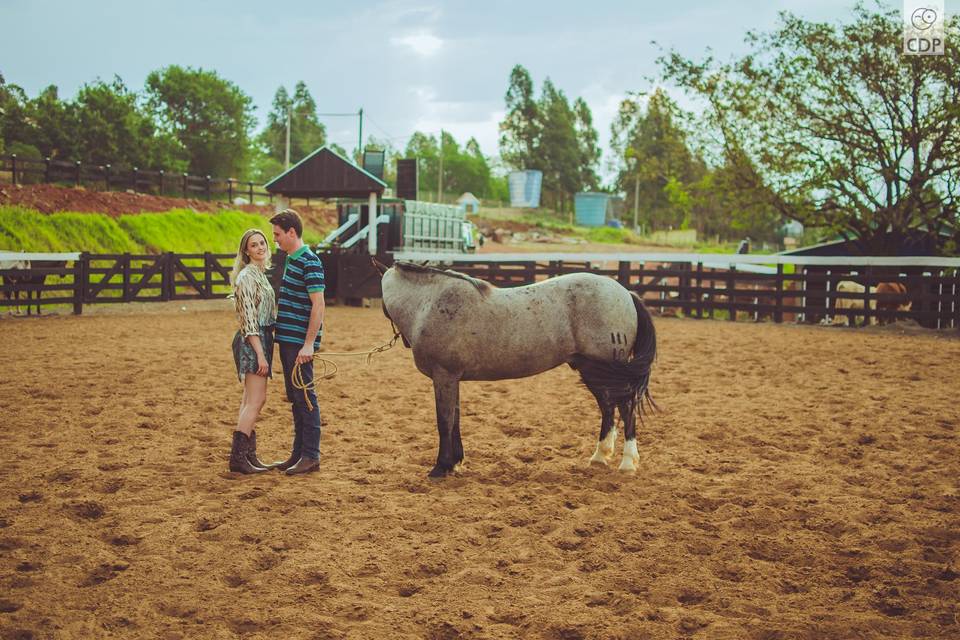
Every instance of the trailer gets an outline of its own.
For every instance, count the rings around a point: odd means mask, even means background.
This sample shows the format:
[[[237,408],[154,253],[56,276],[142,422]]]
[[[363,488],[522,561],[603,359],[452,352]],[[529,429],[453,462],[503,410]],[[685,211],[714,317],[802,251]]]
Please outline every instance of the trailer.
[[[361,200],[343,199],[337,201],[339,226],[314,248],[323,261],[327,278],[327,295],[350,302],[365,298],[380,297],[379,275],[371,268],[371,255],[386,265],[393,264],[393,254],[401,252],[422,252],[458,255],[476,252],[475,229],[463,210],[456,206],[410,200],[403,200],[386,198],[377,203],[371,232],[370,204]]]

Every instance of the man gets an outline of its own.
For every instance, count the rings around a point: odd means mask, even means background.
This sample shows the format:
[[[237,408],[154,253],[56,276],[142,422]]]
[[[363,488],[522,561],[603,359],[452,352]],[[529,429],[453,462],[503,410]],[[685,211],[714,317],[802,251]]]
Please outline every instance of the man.
[[[288,400],[292,403],[294,438],[291,455],[288,460],[274,465],[290,476],[319,470],[319,451],[321,428],[319,407],[313,387],[313,355],[320,345],[325,306],[324,297],[325,282],[322,262],[302,240],[302,221],[298,213],[291,209],[286,209],[270,219],[276,244],[286,255],[278,302],[278,314],[275,329],[275,341],[279,348]],[[296,364],[300,364],[300,379],[307,387],[306,391],[293,387],[292,378]]]

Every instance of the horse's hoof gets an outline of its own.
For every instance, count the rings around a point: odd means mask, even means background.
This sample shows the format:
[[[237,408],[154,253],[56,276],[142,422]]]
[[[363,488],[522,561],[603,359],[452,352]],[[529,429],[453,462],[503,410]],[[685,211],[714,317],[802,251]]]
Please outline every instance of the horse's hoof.
[[[632,465],[627,465],[621,464],[618,469],[618,472],[628,475],[634,475],[637,471],[636,466]]]
[[[605,457],[599,456],[599,457],[595,455],[589,459],[589,464],[593,466],[601,467],[605,467],[609,466],[609,461]]]

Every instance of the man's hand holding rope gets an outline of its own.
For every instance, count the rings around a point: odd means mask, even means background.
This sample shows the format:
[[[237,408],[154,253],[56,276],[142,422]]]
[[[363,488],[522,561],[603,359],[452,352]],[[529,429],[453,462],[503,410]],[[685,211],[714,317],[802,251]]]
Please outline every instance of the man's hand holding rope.
[[[391,321],[395,334],[389,342],[368,351],[350,352],[318,352],[314,353],[309,345],[304,347],[298,354],[291,378],[292,385],[297,389],[303,391],[308,408],[312,411],[313,407],[309,399],[307,390],[312,387],[316,393],[316,384],[318,380],[331,379],[337,374],[338,366],[323,356],[345,356],[364,357],[366,365],[371,362],[373,355],[387,351],[394,346],[401,336],[400,332],[396,328]],[[323,373],[319,375],[314,371],[314,379],[310,382],[304,381],[300,365],[315,360],[323,364]]]

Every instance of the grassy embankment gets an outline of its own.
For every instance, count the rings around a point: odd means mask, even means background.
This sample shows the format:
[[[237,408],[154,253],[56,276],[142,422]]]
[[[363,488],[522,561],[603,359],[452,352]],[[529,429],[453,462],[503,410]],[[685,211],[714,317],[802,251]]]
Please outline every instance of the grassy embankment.
[[[0,206],[0,251],[48,252],[135,253],[155,254],[164,252],[185,253],[234,253],[237,249],[237,242],[245,230],[254,227],[263,229],[269,239],[271,228],[267,218],[261,215],[236,211],[223,211],[215,213],[202,213],[181,209],[164,212],[122,215],[114,219],[103,214],[66,212],[46,214],[20,207]],[[321,237],[319,230],[306,229],[304,235],[307,242],[316,243]]]

